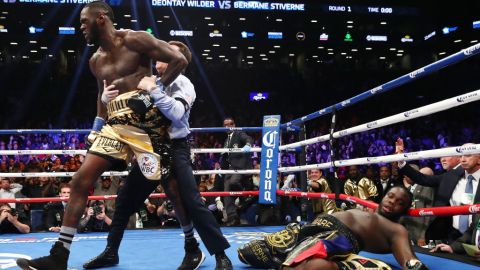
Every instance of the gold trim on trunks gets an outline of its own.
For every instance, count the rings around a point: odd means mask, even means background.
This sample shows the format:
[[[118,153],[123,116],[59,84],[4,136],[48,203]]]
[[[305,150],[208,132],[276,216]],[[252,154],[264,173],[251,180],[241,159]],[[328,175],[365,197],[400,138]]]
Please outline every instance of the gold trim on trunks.
[[[108,118],[112,118],[120,116],[127,114],[131,114],[134,113],[128,106],[128,100],[133,96],[137,94],[141,91],[139,90],[134,90],[122,94],[118,96],[107,104],[107,108]]]

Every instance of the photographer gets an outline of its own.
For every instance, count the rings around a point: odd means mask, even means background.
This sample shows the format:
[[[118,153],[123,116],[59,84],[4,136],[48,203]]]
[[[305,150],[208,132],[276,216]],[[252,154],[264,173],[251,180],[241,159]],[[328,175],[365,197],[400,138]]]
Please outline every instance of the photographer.
[[[179,223],[176,217],[175,211],[174,211],[172,202],[170,200],[166,200],[158,207],[156,212],[158,217],[160,221],[161,226],[178,227]]]
[[[105,205],[103,201],[92,201],[90,207],[87,207],[85,212],[81,218],[79,223],[78,230],[79,233],[90,232],[105,232],[110,231],[110,226],[112,222],[111,218],[105,213]]]
[[[9,233],[30,233],[30,228],[25,222],[25,218],[19,216],[14,208],[11,208],[9,204],[5,203],[0,204],[0,234]]]

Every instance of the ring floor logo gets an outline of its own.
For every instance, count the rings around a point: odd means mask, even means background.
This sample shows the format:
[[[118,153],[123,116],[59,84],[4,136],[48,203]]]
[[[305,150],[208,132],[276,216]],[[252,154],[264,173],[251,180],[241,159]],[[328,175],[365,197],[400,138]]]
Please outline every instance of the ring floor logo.
[[[0,253],[0,269],[4,269],[17,268],[16,261],[16,260],[20,258],[29,259],[27,260],[32,259],[31,257],[23,254],[9,253]]]

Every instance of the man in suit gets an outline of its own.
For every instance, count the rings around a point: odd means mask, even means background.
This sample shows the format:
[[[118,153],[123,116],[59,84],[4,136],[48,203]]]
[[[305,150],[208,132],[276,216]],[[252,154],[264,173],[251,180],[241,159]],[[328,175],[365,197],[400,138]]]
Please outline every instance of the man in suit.
[[[480,215],[474,215],[473,221],[465,233],[459,238],[454,241],[449,245],[443,243],[436,245],[437,246],[430,251],[433,252],[442,252],[460,254],[464,254],[466,253],[465,249],[462,244],[466,244],[473,245],[480,247],[480,228],[478,227],[480,223]],[[476,251],[474,254],[474,258],[478,261],[480,261],[480,251]]]
[[[45,228],[52,232],[60,232],[61,226],[63,219],[64,211],[66,207],[67,201],[63,201],[61,202],[54,202],[48,203],[45,207]],[[62,183],[59,188],[60,189],[59,193],[59,197],[69,198],[71,189],[70,184],[66,183]]]
[[[433,206],[452,206],[476,204],[480,203],[480,193],[477,188],[480,177],[480,155],[476,154],[474,155],[462,155],[460,159],[460,166],[440,175],[435,175],[431,176],[420,173],[409,166],[405,166],[406,162],[399,162],[400,173],[408,176],[416,183],[424,186],[428,186],[436,188],[435,198]],[[434,217],[432,223],[429,227],[426,233],[426,240],[442,240],[452,242],[461,236],[467,229],[472,220],[472,215],[458,215],[451,217]],[[402,153],[404,148],[402,139],[398,139],[396,144],[397,148],[397,153]],[[467,146],[472,144],[464,144]]]
[[[405,226],[405,227],[409,233],[409,239],[414,243],[419,246],[423,246],[426,244],[425,237],[425,233],[433,217],[431,216],[417,217],[413,217],[405,216],[401,218],[400,223]],[[408,176],[404,175],[403,182],[404,186],[409,189],[413,196],[412,208],[425,208],[432,207],[433,202],[434,198],[434,189],[430,187],[419,185],[413,182]],[[433,171],[429,168],[425,167],[421,169],[415,164],[410,164],[410,166],[424,174],[429,175],[434,175]]]
[[[375,200],[378,204],[380,202],[383,197],[391,187],[395,186],[400,184],[395,180],[395,179],[391,177],[391,171],[389,166],[388,165],[384,165],[379,168],[379,178],[375,183],[375,184],[377,188],[378,194]]]
[[[442,168],[446,171],[449,171],[456,168],[460,165],[460,157],[458,156],[448,156],[444,157],[441,157],[440,160]]]
[[[253,142],[252,138],[242,131],[233,130],[229,132],[224,144],[224,148],[241,148],[243,153],[233,153],[227,152],[222,155],[222,169],[239,170],[250,169],[253,167],[249,152]],[[239,219],[235,203],[236,197],[229,196],[224,198],[224,204],[227,216],[227,220],[226,225],[229,226],[239,225]],[[244,187],[244,181],[245,175],[234,174],[236,175],[229,174],[224,177],[224,191],[241,191]],[[223,122],[223,126],[227,128],[234,128],[235,124],[234,119],[230,117],[226,117]]]

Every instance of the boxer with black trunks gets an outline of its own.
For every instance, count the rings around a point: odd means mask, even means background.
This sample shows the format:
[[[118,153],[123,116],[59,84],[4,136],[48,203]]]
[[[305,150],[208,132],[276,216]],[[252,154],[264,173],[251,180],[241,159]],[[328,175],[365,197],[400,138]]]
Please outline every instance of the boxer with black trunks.
[[[426,270],[427,266],[420,262],[413,252],[408,239],[408,233],[404,227],[397,222],[401,215],[406,214],[412,203],[412,196],[408,190],[402,186],[397,186],[390,189],[384,197],[375,213],[366,212],[355,209],[342,212],[337,212],[330,215],[320,215],[310,224],[301,226],[297,224],[289,224],[285,230],[265,236],[264,239],[251,241],[238,249],[239,260],[256,268],[268,268],[305,270],[316,269],[333,270],[378,269],[391,270],[390,266],[380,261],[366,258],[356,255],[359,251],[363,250],[374,253],[393,253],[399,264],[405,269]]]
[[[158,180],[168,176],[170,164],[170,141],[167,130],[171,122],[153,105],[148,95],[136,89],[142,77],[151,75],[152,60],[167,62],[168,66],[159,83],[160,87],[166,87],[174,80],[188,64],[184,56],[164,42],[143,31],[116,30],[113,24],[114,18],[112,8],[102,1],[95,1],[85,5],[80,14],[80,27],[88,44],[95,44],[99,46],[89,61],[91,71],[96,77],[99,90],[97,102],[97,116],[94,121],[93,130],[88,139],[92,143],[83,164],[73,177],[71,183],[71,193],[58,240],[51,249],[50,255],[32,260],[18,259],[17,264],[22,269],[53,270],[66,270],[72,241],[87,201],[88,190],[103,172],[109,169],[125,169],[126,163],[132,155],[136,155],[138,163],[137,168],[147,179]],[[115,87],[118,96],[106,107],[101,99],[104,86],[107,82]],[[106,126],[104,119],[108,116]]]

